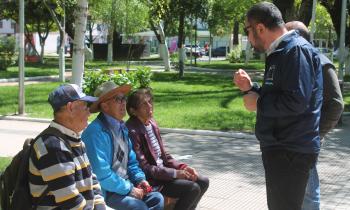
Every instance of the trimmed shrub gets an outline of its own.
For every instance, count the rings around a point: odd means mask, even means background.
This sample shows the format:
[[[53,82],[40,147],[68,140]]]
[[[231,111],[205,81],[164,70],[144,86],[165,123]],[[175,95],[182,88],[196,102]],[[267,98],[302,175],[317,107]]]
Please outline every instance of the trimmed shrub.
[[[240,62],[241,54],[242,54],[241,45],[235,45],[231,51],[227,56],[228,59],[230,63],[235,63]]]
[[[0,70],[7,70],[7,67],[13,64],[14,64],[15,58],[15,46],[16,42],[15,37],[9,36],[11,37],[4,36],[6,37],[0,37]]]
[[[144,88],[145,87],[150,87],[152,73],[150,67],[138,67],[136,71],[126,71],[124,70],[120,73],[110,73],[110,71],[96,70],[85,71],[83,78],[84,82],[83,83],[83,90],[86,94],[90,95],[94,95],[94,92],[98,86],[104,82],[112,81],[118,85],[122,85],[127,84],[131,85],[133,88],[140,87]]]
[[[140,89],[141,88],[145,88],[150,87],[151,79],[152,74],[151,69],[150,67],[138,67],[136,73],[135,71],[135,76],[134,78],[138,81]]]

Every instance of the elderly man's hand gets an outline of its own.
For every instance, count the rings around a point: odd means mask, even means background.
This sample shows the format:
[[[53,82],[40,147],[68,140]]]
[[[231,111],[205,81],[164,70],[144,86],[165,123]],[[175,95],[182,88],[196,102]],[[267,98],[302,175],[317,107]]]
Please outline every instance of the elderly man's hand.
[[[233,80],[234,84],[242,91],[247,91],[251,89],[252,85],[251,79],[250,77],[244,70],[240,69],[234,73],[233,78],[234,76]]]
[[[244,95],[243,98],[245,108],[249,111],[256,111],[257,109],[257,101],[259,97],[259,94],[255,93],[257,92],[250,91],[249,93]]]
[[[129,194],[129,196],[136,198],[140,200],[142,200],[145,194],[144,193],[143,189],[140,189],[136,187],[134,187]]]

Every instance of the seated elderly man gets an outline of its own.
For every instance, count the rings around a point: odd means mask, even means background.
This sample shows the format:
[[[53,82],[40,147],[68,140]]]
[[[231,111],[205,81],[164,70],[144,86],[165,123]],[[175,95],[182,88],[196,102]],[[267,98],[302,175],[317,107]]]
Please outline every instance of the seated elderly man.
[[[131,144],[126,126],[122,120],[126,113],[126,95],[131,89],[130,85],[118,86],[112,82],[105,82],[99,86],[94,94],[100,99],[91,106],[91,112],[101,111],[97,117],[87,128],[83,133],[82,137],[87,147],[87,153],[92,165],[93,170],[96,174],[99,181],[100,181],[107,205],[115,209],[122,210],[147,210],[145,209],[160,210],[164,208],[164,201],[162,195],[158,192],[153,192],[149,184],[145,179],[145,175],[140,168]]]
[[[80,133],[88,125],[88,118],[90,114],[88,104],[97,101],[97,98],[85,95],[77,85],[73,84],[67,84],[59,87],[50,93],[48,100],[52,107],[54,112],[54,118],[49,127],[42,132],[36,139],[29,161],[29,180],[30,192],[33,198],[33,202],[38,209],[106,209],[100,188],[95,176],[92,173],[89,161],[87,158],[84,145],[80,137]]]
[[[160,131],[153,117],[153,97],[151,91],[148,89],[138,89],[129,96],[127,106],[127,111],[130,117],[126,124],[129,130],[130,136],[133,142],[134,149],[142,169],[145,171],[147,178],[154,188],[158,188],[163,195],[178,199],[175,205],[175,210],[191,210],[195,209],[201,198],[206,191],[209,185],[209,179],[197,173],[197,171],[189,166],[176,160],[165,150],[164,143],[160,135]]]

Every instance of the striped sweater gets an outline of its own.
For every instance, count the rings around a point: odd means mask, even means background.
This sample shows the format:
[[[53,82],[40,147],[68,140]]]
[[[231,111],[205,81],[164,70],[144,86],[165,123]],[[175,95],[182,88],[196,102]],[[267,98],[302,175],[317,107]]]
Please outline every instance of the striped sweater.
[[[54,122],[49,126],[56,128],[64,134],[65,140],[59,138],[51,135],[45,135],[41,137],[35,142],[29,162],[29,185],[34,204],[38,202],[38,210],[43,209],[105,209],[105,205],[99,184],[95,176],[92,172],[90,164],[85,151],[85,146],[78,135],[74,134],[74,132]],[[39,197],[47,187],[50,192],[39,201]],[[70,147],[66,145],[69,143]]]

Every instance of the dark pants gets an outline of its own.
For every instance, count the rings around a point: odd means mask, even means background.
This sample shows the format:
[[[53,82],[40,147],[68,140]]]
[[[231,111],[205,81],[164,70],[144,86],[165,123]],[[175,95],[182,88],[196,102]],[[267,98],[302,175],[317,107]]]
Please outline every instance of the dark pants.
[[[262,158],[265,170],[266,187],[267,195],[267,201],[269,210],[300,210],[302,206],[307,182],[310,170],[315,163],[318,155],[316,154],[305,154],[281,149],[282,150],[262,151]]]
[[[201,198],[208,188],[209,184],[209,179],[206,177],[199,175],[199,176],[196,182],[191,181],[182,179],[176,179],[165,184],[161,191],[162,194],[166,196],[176,198],[178,199],[175,206],[174,210],[191,210],[195,209]]]

